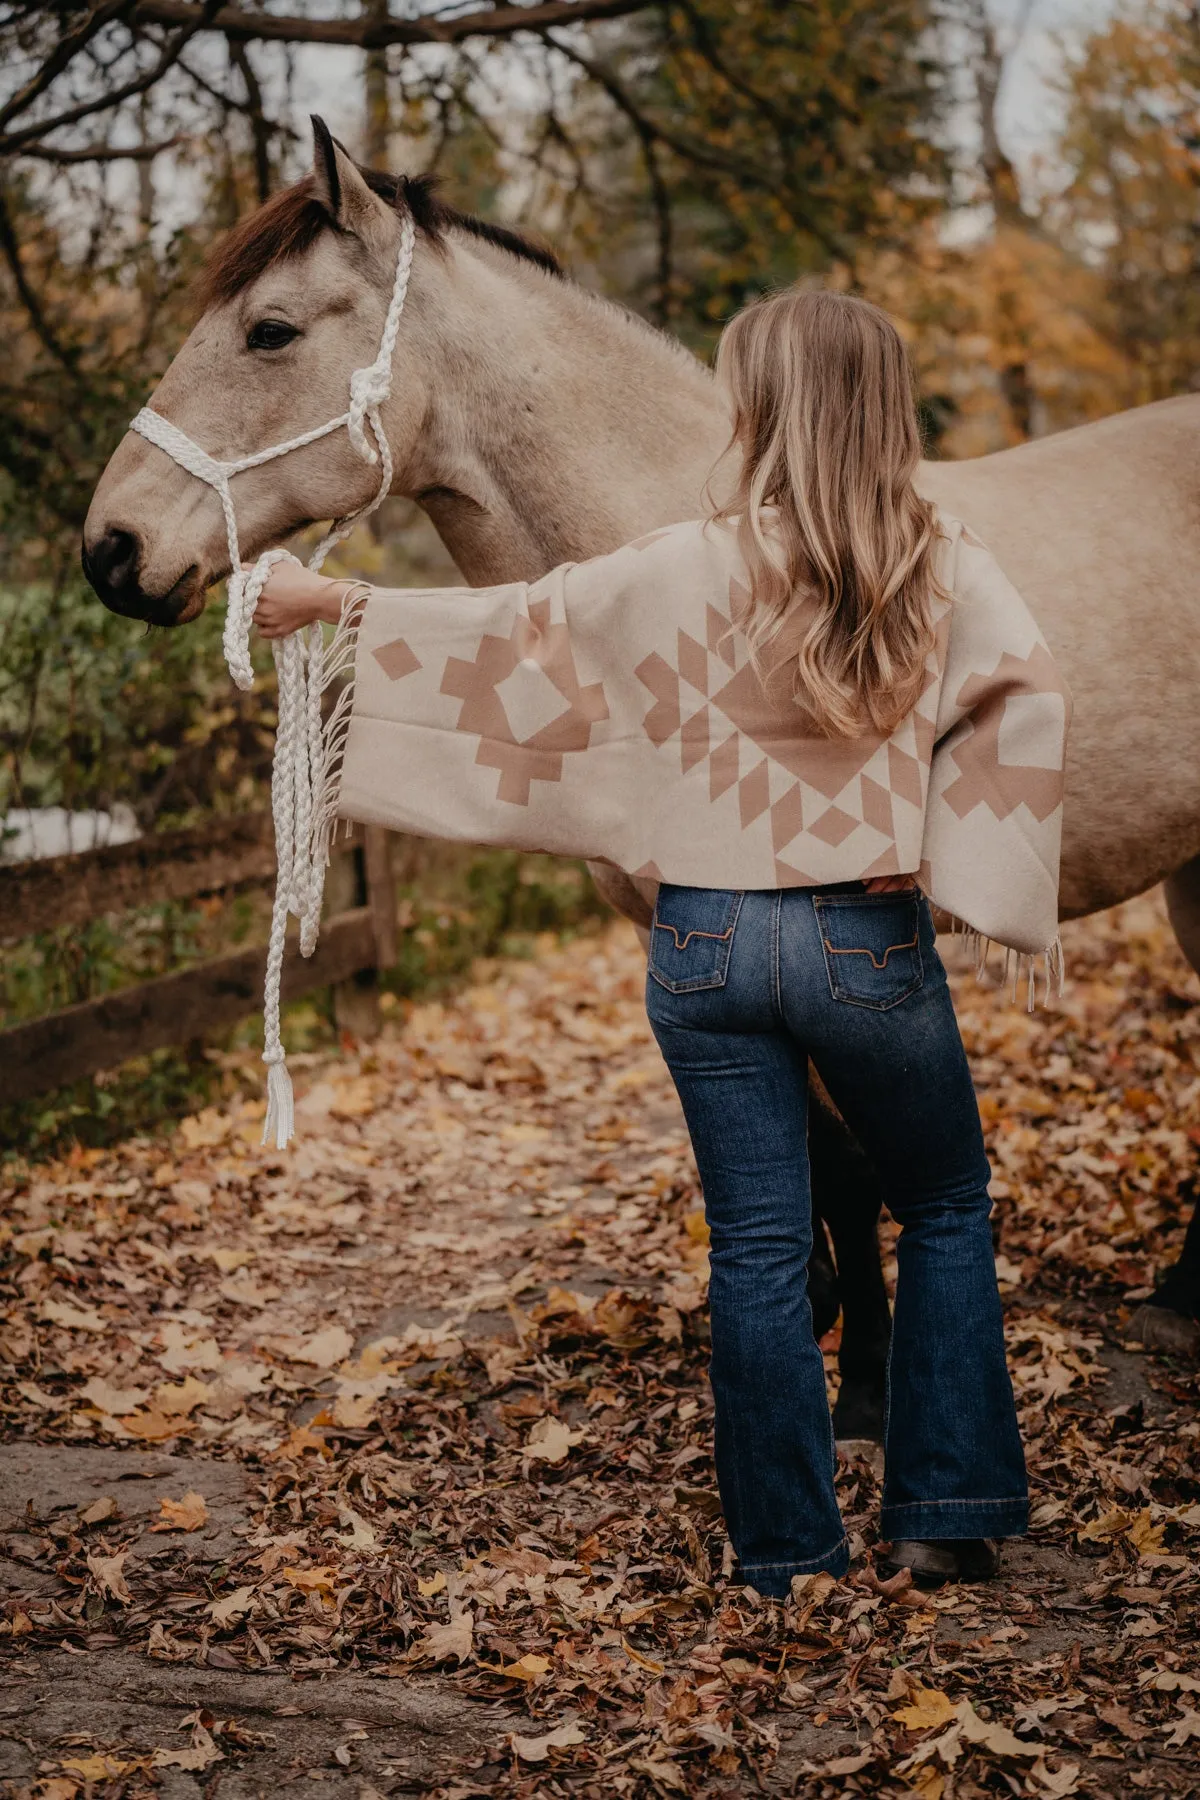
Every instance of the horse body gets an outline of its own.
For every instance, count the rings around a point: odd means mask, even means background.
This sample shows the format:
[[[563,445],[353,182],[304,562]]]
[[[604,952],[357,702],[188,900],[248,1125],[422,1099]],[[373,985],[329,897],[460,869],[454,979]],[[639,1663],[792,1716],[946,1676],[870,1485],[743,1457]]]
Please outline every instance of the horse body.
[[[453,227],[418,250],[385,420],[398,468],[394,489],[421,502],[470,583],[536,578],[556,563],[599,555],[653,527],[697,515],[729,437],[726,404],[708,373],[673,340],[541,266]],[[1200,968],[1200,883],[1195,932],[1186,929],[1191,860],[1200,855],[1200,592],[1200,514],[1193,471],[1200,426],[1200,395],[1160,403],[967,463],[924,463],[920,488],[983,537],[1038,618],[1073,691],[1062,873],[1063,916],[1077,916],[1118,903],[1178,871],[1172,909],[1191,960]],[[304,254],[281,259],[204,315],[163,379],[153,404],[214,454],[240,454],[286,438],[343,408],[347,371],[373,353],[393,263],[397,218],[338,151],[336,167],[316,173],[343,231],[319,234]],[[184,622],[202,607],[204,589],[225,573],[224,531],[215,497],[139,437],[127,436],[100,481],[84,532],[93,580],[108,605],[162,623]],[[328,439],[236,480],[233,495],[249,555],[310,520],[359,503],[373,479],[342,438]],[[246,322],[268,313],[303,327],[301,355],[246,356]],[[105,580],[103,547],[116,541],[119,581]],[[608,879],[609,892],[637,916],[637,899]]]

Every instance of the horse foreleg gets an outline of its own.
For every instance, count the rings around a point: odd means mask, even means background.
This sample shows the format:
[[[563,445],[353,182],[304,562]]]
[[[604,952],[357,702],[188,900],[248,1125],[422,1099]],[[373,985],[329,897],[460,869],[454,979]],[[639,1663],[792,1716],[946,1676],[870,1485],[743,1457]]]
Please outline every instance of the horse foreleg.
[[[815,1237],[823,1220],[833,1240],[842,1313],[842,1333],[839,1351],[840,1389],[832,1418],[837,1439],[883,1440],[887,1363],[891,1333],[891,1318],[878,1247],[878,1223],[882,1202],[879,1181],[864,1152],[814,1080],[809,1117],[809,1141]]]
[[[1168,914],[1175,936],[1186,959],[1196,972],[1200,974],[1200,857],[1195,857],[1167,878],[1164,885]]]
[[[1179,1260],[1167,1270],[1150,1299],[1135,1312],[1128,1326],[1128,1335],[1152,1349],[1163,1350],[1193,1359],[1200,1357],[1200,1200],[1194,1206]]]
[[[1149,1300],[1135,1312],[1127,1328],[1129,1336],[1150,1348],[1164,1350],[1194,1358],[1200,1356],[1200,1200],[1195,1201],[1180,1258],[1165,1273]],[[1165,887],[1168,915],[1181,950],[1193,969],[1200,973],[1200,857],[1196,857],[1167,879]]]

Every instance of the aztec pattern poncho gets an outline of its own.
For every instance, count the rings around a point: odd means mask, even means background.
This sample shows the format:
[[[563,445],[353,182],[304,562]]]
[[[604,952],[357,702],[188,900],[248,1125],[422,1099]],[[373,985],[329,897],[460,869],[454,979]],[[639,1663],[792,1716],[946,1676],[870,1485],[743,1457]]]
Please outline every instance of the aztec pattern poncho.
[[[937,572],[949,599],[935,606],[936,639],[918,706],[891,736],[832,738],[818,734],[784,680],[760,681],[737,623],[748,596],[745,569],[730,526],[696,521],[670,526],[587,563],[558,567],[538,581],[482,589],[370,590],[342,627],[357,633],[353,689],[338,709],[329,750],[325,813],[434,837],[580,857],[615,865],[644,888],[660,881],[714,888],[776,889],[914,872],[931,900],[971,930],[1029,956],[1056,944],[1058,875],[1068,692],[1032,616],[987,549],[959,523],[943,518]]]

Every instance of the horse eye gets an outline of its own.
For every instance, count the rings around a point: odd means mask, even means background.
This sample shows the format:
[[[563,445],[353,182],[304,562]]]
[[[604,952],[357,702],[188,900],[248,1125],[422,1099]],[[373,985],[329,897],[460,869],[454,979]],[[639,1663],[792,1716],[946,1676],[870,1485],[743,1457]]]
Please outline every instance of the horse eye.
[[[247,339],[247,347],[251,350],[276,350],[284,347],[300,335],[298,329],[283,321],[275,319],[265,319],[256,323],[249,332]]]

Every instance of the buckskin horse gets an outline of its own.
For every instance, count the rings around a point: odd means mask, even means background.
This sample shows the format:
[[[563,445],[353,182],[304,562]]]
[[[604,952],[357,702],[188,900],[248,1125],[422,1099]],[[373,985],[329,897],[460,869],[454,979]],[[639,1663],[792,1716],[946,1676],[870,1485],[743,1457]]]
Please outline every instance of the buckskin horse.
[[[568,279],[552,255],[505,228],[454,211],[427,181],[360,170],[317,120],[313,171],[276,195],[225,238],[205,271],[200,318],[153,395],[153,407],[214,456],[236,458],[299,435],[343,411],[349,372],[372,360],[391,289],[402,219],[412,219],[417,245],[383,421],[395,461],[393,491],[423,506],[468,583],[534,579],[556,564],[596,556],[662,524],[699,515],[706,483],[728,446],[728,411],[710,374],[672,338]],[[981,534],[1034,611],[1074,693],[1061,888],[1063,918],[1100,911],[1165,880],[1170,921],[1190,965],[1200,971],[1200,520],[1194,481],[1200,395],[1150,405],[971,462],[923,464],[921,491]],[[168,627],[197,618],[209,587],[227,574],[226,535],[217,496],[137,434],[126,434],[100,480],[84,527],[84,570],[103,603],[116,613]],[[810,1123],[815,1211],[832,1236],[837,1280],[820,1230],[809,1274],[815,1329],[822,1335],[842,1306],[841,1384],[834,1425],[839,1438],[880,1436],[889,1321],[877,1243],[878,1179],[838,1121],[817,1107]],[[235,497],[243,554],[251,557],[311,522],[351,512],[370,498],[376,478],[340,431],[237,478]],[[1183,1258],[1134,1324],[1149,1341],[1193,1351],[1200,1346],[1200,1226],[1193,1220]],[[619,874],[597,869],[599,886],[620,910],[645,925],[645,903]]]

